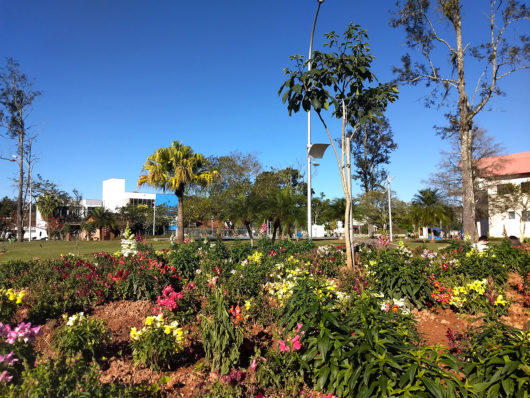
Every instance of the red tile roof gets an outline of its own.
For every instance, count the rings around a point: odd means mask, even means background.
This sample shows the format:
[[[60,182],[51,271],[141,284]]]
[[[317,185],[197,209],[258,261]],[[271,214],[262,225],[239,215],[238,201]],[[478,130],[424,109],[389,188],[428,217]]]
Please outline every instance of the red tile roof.
[[[482,176],[502,176],[524,174],[530,173],[530,152],[524,152],[513,154],[486,158],[478,160],[477,166],[482,172]]]

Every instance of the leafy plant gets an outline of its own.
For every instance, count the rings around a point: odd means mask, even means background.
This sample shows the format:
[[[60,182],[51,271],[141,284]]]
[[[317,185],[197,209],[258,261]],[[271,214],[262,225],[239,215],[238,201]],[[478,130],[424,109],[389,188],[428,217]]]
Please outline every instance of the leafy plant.
[[[171,369],[176,360],[175,355],[183,350],[186,342],[186,333],[183,329],[178,327],[177,321],[170,322],[166,321],[161,313],[157,316],[150,316],[146,318],[144,327],[139,331],[134,328],[131,329],[130,336],[132,341],[131,344],[133,351],[133,360],[135,364],[141,364],[155,370],[166,369]]]
[[[233,323],[227,310],[228,304],[222,292],[217,289],[210,298],[209,304],[213,313],[211,317],[201,315],[201,330],[206,358],[206,362],[213,371],[217,371],[221,374],[226,374],[232,368],[238,364],[240,357],[240,348],[243,342],[243,335],[240,329]]]
[[[491,321],[480,330],[476,330],[471,336],[472,350],[463,353],[466,360],[463,370],[472,391],[480,397],[527,397],[530,390],[530,333],[528,329],[524,331],[504,324],[497,321]]]
[[[25,291],[23,290],[17,292],[10,288],[6,289],[0,286],[0,322],[5,323],[11,321],[18,307],[22,302],[22,300],[25,295]]]
[[[12,384],[8,386],[0,384],[0,393],[7,397],[66,397],[70,398],[77,397],[137,397],[146,395],[157,396],[158,386],[154,385],[150,386],[143,384],[135,386],[128,386],[117,383],[103,384],[99,379],[101,372],[96,362],[88,364],[79,355],[72,357],[61,357],[54,359],[39,360],[34,368],[27,365],[22,375],[22,381],[20,385]]]
[[[403,261],[399,252],[392,250],[379,251],[377,258],[369,260],[368,273],[373,276],[373,290],[383,293],[385,297],[395,299],[406,298],[419,309],[423,308],[431,299],[431,294],[432,288],[427,278],[428,274],[426,268],[427,264],[424,259],[416,257]]]
[[[65,313],[63,316],[65,323],[57,329],[53,335],[52,340],[54,346],[62,355],[71,356],[80,353],[86,361],[95,360],[112,338],[107,329],[106,324],[104,320],[87,317],[81,312],[68,317]]]

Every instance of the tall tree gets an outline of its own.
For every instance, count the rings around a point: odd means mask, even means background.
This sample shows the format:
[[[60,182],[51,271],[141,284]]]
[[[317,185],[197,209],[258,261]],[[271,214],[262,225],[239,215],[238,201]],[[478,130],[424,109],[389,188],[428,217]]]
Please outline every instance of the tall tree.
[[[426,97],[426,105],[451,103],[457,105],[447,114],[450,126],[455,127],[458,132],[460,147],[460,161],[462,173],[463,225],[465,230],[476,242],[477,234],[475,219],[475,202],[473,186],[472,132],[474,118],[484,109],[491,98],[502,93],[498,85],[500,80],[519,70],[530,68],[529,36],[521,35],[517,39],[512,30],[514,23],[529,19],[530,12],[524,3],[514,0],[491,0],[480,4],[489,5],[489,9],[480,10],[476,9],[469,12],[474,17],[487,14],[486,22],[489,32],[484,41],[473,46],[464,37],[463,0],[396,0],[395,18],[390,21],[393,27],[405,28],[408,47],[419,53],[419,58],[414,60],[408,53],[402,57],[402,67],[394,69],[400,81],[415,85],[424,82],[432,91]],[[481,72],[473,76],[472,69],[479,64]],[[454,90],[458,91],[456,98],[451,95]],[[456,130],[450,127],[443,134]],[[447,60],[446,68],[442,68],[444,59]],[[478,29],[473,29],[475,36]]]
[[[374,58],[369,52],[366,33],[359,25],[349,24],[342,38],[334,32],[325,35],[329,41],[325,45],[330,51],[326,53],[315,50],[308,61],[304,61],[303,57],[299,55],[291,57],[295,64],[295,69],[286,68],[284,72],[289,76],[280,89],[279,94],[283,94],[282,101],[287,104],[289,114],[299,112],[301,107],[304,111],[314,110],[325,129],[335,155],[346,200],[345,226],[350,218],[352,198],[352,191],[348,155],[350,151],[348,126],[353,129],[353,135],[369,120],[380,119],[388,103],[397,99],[397,88],[390,84],[374,84],[375,76],[370,70]],[[340,155],[323,114],[322,113],[332,107],[332,117],[341,120],[340,139]],[[352,239],[350,229],[346,228],[345,239],[346,247],[347,267],[354,268]],[[306,71],[308,62],[311,62],[311,71]]]
[[[451,210],[450,209],[443,200],[438,191],[438,190],[429,188],[421,190],[416,194],[414,196],[412,201],[410,210],[411,218],[418,226],[426,226],[431,228],[431,237],[434,241],[434,226],[440,222],[448,222],[450,219]]]
[[[369,121],[358,130],[357,134],[352,134],[351,149],[354,160],[354,171],[353,178],[360,180],[363,189],[365,193],[373,190],[385,180],[387,176],[387,172],[382,166],[390,162],[390,153],[396,149],[397,145],[393,139],[393,133],[387,118],[383,117],[380,121]]]
[[[178,141],[173,141],[170,147],[157,149],[154,154],[149,156],[143,167],[142,171],[148,172],[140,176],[138,180],[138,186],[149,185],[155,188],[163,189],[163,191],[170,190],[174,192],[178,199],[178,220],[177,243],[184,243],[184,194],[187,185],[209,185],[216,179],[220,177],[219,171],[208,169],[208,163],[206,159],[203,155],[196,153],[188,146],[184,145]]]
[[[22,241],[24,236],[23,223],[23,195],[25,176],[24,167],[26,142],[28,131],[28,127],[26,123],[33,100],[42,93],[38,91],[33,90],[33,85],[26,75],[20,71],[20,66],[18,62],[11,58],[7,58],[6,66],[0,70],[0,123],[7,131],[7,136],[12,139],[17,140],[19,169],[18,184],[17,213],[17,240]]]
[[[38,197],[37,200],[37,207],[47,224],[47,229],[48,237],[51,238],[50,222],[55,216],[59,206],[61,204],[61,200],[53,193],[49,193]]]

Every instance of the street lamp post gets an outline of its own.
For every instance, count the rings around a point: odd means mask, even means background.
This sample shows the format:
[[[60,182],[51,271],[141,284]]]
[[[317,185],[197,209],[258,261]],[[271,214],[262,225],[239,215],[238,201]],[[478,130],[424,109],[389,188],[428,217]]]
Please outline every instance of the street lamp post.
[[[389,222],[389,227],[390,239],[391,243],[393,240],[393,236],[392,238],[393,233],[392,228],[392,221],[391,202],[391,191],[390,184],[394,177],[393,178],[387,177],[387,184],[388,198],[388,202]]]
[[[32,238],[32,198],[32,169],[30,161],[24,158],[21,159],[26,163],[28,169],[29,191],[29,217],[28,221],[29,237],[29,242],[31,242]],[[12,159],[1,158],[5,160],[16,161],[16,160],[18,156],[16,155],[12,155]],[[23,240],[23,236],[22,234],[22,238]]]
[[[312,198],[311,177],[311,156],[310,152],[311,148],[311,110],[308,110],[307,115],[307,173],[308,177],[307,192],[307,216],[308,238],[311,239],[312,237],[312,206],[311,202]],[[308,71],[311,71],[311,66],[312,50],[314,34],[315,29],[320,7],[324,0],[317,0],[318,4],[312,28],[310,40],[308,63]]]

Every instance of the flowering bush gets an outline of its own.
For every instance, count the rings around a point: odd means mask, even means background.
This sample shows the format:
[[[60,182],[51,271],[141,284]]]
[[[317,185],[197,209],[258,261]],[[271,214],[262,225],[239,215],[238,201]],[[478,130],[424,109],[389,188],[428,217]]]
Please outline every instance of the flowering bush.
[[[133,351],[133,360],[135,364],[141,364],[155,370],[164,369],[171,369],[175,361],[175,355],[182,351],[185,346],[187,333],[182,328],[178,327],[178,321],[168,322],[161,313],[157,316],[148,316],[145,320],[145,325],[140,331],[133,327],[130,332],[131,344]]]
[[[25,294],[25,290],[15,291],[11,288],[7,289],[0,287],[0,322],[10,322],[17,309],[18,305],[22,303],[22,299],[24,298]]]
[[[95,359],[102,351],[105,346],[111,340],[111,336],[108,332],[104,320],[86,317],[82,311],[69,317],[65,314],[62,316],[65,323],[54,332],[52,339],[54,347],[62,354],[68,356],[72,356],[80,352],[84,359],[88,361]]]
[[[8,324],[0,323],[0,382],[10,382],[14,376],[16,378],[22,369],[22,365],[34,359],[34,351],[31,344],[40,333],[41,326],[32,327],[30,323],[22,322],[13,328]]]
[[[135,235],[131,232],[129,225],[128,221],[124,232],[123,237],[121,241],[121,251],[124,257],[128,257],[132,255],[136,255],[137,253],[137,243],[135,239]]]
[[[157,313],[169,313],[180,322],[185,323],[191,320],[198,311],[200,307],[199,297],[197,295],[198,293],[194,282],[189,282],[182,291],[176,292],[171,285],[167,285],[162,291],[162,294],[157,299],[157,307],[156,309]]]

